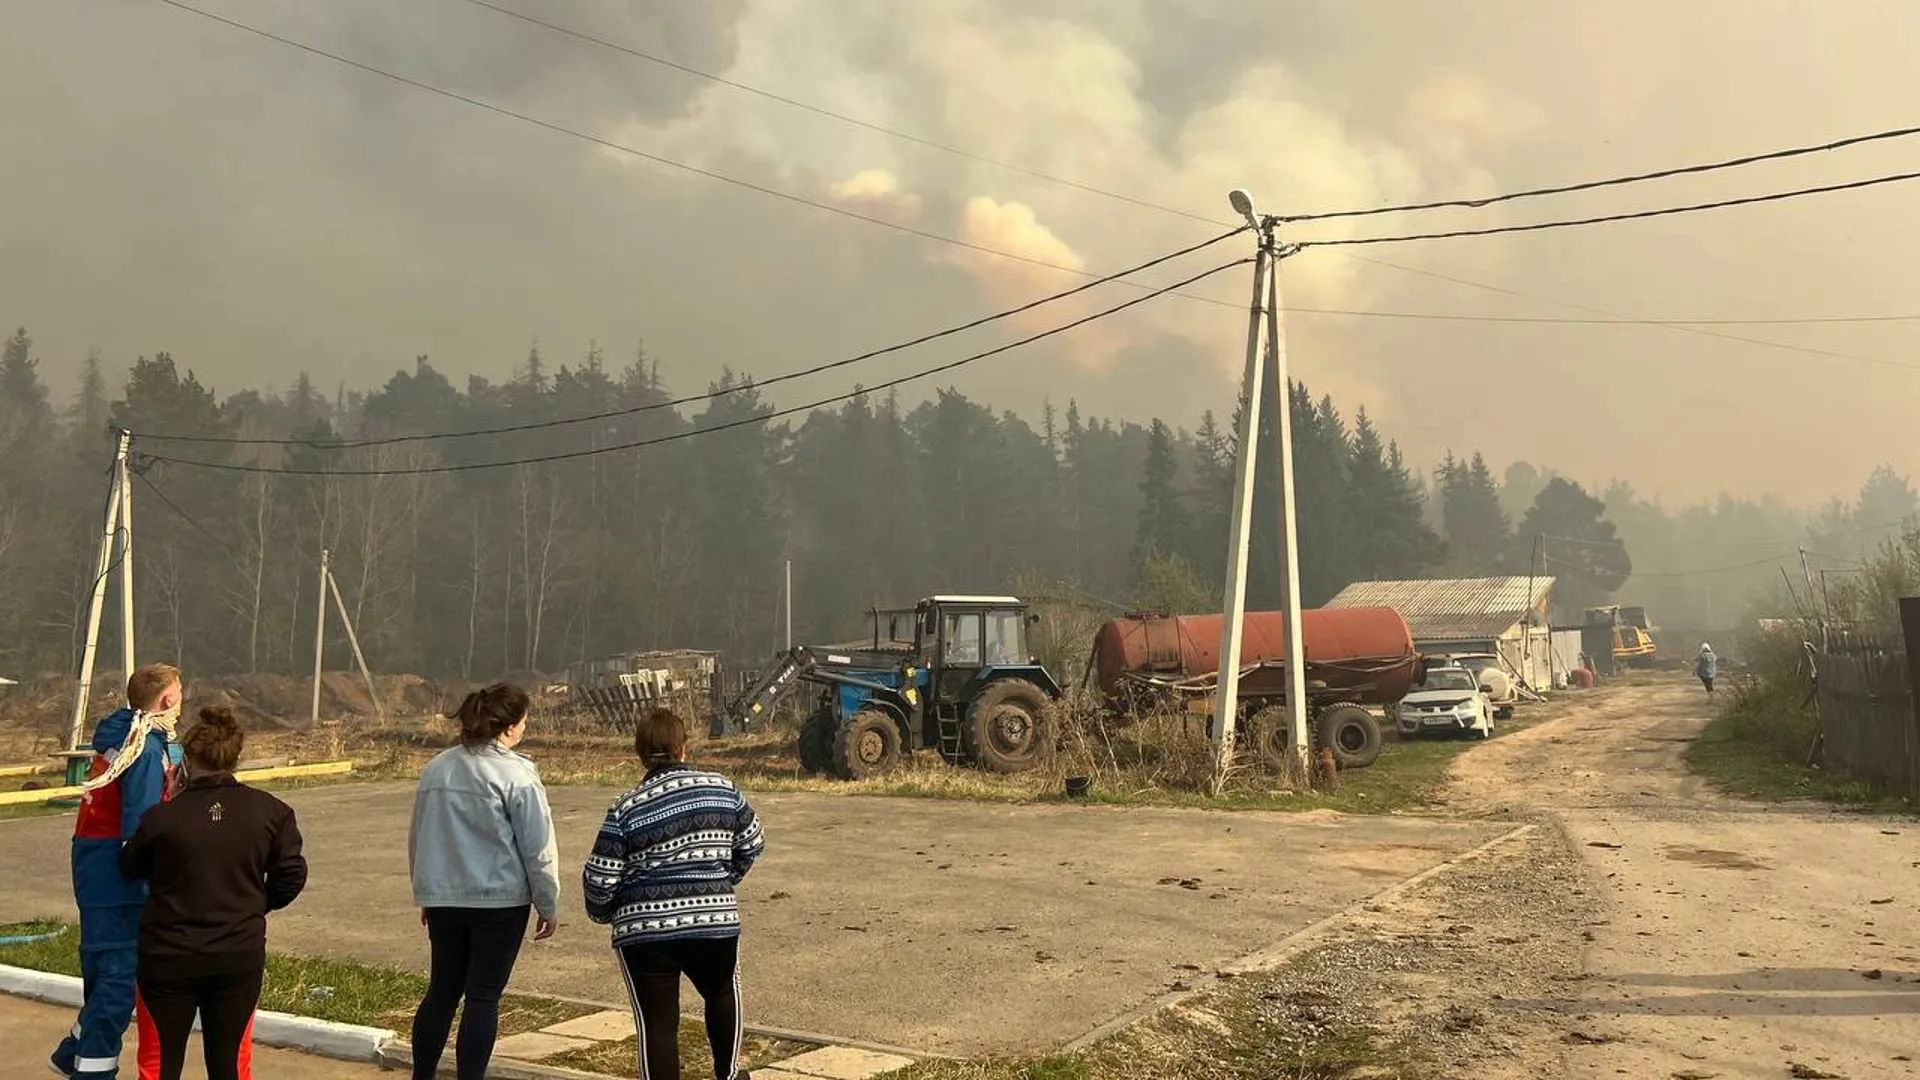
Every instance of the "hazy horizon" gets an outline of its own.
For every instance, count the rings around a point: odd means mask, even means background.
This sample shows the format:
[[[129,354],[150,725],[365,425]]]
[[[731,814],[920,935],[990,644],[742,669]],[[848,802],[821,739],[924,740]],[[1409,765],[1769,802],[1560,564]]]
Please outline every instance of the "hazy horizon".
[[[372,389],[424,352],[449,374],[506,378],[536,339],[552,363],[576,362],[592,338],[618,364],[643,339],[672,387],[695,389],[728,367],[762,377],[892,342],[1079,283],[1068,274],[985,256],[674,171],[383,80],[148,1],[103,7],[23,0],[0,21],[0,109],[16,150],[0,185],[0,320],[30,329],[48,381],[64,394],[89,347],[117,374],[137,355],[166,350],[220,391],[282,389],[303,369],[323,385]],[[1706,160],[1912,124],[1910,58],[1920,10],[1885,2],[1815,12],[1792,3],[1617,4],[1602,12],[1519,3],[1297,5],[1282,13],[1208,4],[1077,0],[1044,15],[1000,0],[905,6],[869,2],[574,3],[511,0],[512,9],[982,155],[1207,217],[1226,218],[1225,190],[1244,185],[1273,213],[1480,194]],[[1447,450],[1545,466],[1596,488],[1615,477],[1672,506],[1726,493],[1811,507],[1853,493],[1876,464],[1920,472],[1904,423],[1915,398],[1914,322],[1702,328],[1867,358],[1820,357],[1666,328],[1389,319],[1295,313],[1287,321],[1292,373],[1350,413],[1362,407],[1427,471]],[[957,157],[689,77],[456,0],[405,5],[204,2],[207,10],[541,118],[781,191],[1041,260],[1108,271],[1205,238],[1216,227]],[[1570,303],[1640,318],[1794,318],[1920,314],[1899,283],[1920,248],[1920,190],[1894,187],[1591,229],[1350,249],[1353,254],[1528,295],[1509,295],[1315,249],[1284,264],[1289,307],[1584,318]],[[1195,287],[1228,307],[1168,298],[1075,334],[902,390],[909,402],[941,385],[1034,418],[1044,397],[1099,415],[1193,426],[1203,410],[1231,411],[1245,325],[1245,269]],[[1496,208],[1298,227],[1295,239],[1537,221],[1750,194],[1913,170],[1920,148],[1907,140],[1696,178]],[[774,391],[782,405],[871,383],[1006,340],[992,331]],[[1155,276],[1162,281],[1247,253],[1239,238]],[[1022,331],[1133,296],[1114,288]]]

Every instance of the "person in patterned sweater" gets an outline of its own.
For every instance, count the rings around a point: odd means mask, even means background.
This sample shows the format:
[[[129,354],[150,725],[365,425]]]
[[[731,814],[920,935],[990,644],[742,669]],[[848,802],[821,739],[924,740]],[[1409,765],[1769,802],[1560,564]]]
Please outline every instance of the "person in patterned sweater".
[[[679,1077],[678,1025],[680,977],[684,974],[702,997],[716,1080],[748,1080],[738,1061],[743,1032],[739,998],[738,955],[740,920],[735,890],[765,848],[762,827],[747,800],[726,777],[687,764],[687,728],[671,710],[655,709],[638,723],[635,748],[647,771],[643,781],[612,803],[583,872],[583,891],[589,919],[608,926],[634,1011],[642,1077]]]

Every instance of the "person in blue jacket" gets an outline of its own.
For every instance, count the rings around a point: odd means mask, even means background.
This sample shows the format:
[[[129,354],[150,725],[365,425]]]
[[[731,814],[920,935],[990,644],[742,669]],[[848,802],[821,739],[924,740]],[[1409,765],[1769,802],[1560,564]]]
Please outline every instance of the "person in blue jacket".
[[[1717,657],[1708,643],[1702,643],[1695,662],[1695,673],[1709,695],[1713,695],[1717,673]]]
[[[135,670],[126,684],[128,705],[100,721],[91,743],[94,753],[76,821],[71,853],[73,892],[78,911],[83,1000],[76,1025],[48,1059],[55,1073],[77,1080],[105,1080],[116,1076],[126,1028],[139,1015],[139,1073],[141,1080],[158,1080],[159,1040],[137,995],[138,930],[146,896],[145,883],[123,877],[118,861],[123,844],[134,835],[145,812],[170,797],[178,782],[183,754],[174,737],[183,697],[180,671],[158,663]]]

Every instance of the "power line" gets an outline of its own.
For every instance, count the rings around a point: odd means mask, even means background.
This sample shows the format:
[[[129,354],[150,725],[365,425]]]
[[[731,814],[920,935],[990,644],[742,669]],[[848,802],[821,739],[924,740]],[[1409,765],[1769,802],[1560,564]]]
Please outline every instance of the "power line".
[[[1391,319],[1556,325],[1696,326],[1871,324],[1920,321],[1920,313],[1910,314],[1760,318],[1675,318],[1597,317],[1583,318],[1571,317],[1515,316],[1462,313],[1412,312],[1360,309],[1339,309],[1286,306],[1281,309],[1288,314],[1361,317]]]
[[[1755,561],[1729,566],[1683,571],[1671,571],[1667,572],[1632,570],[1628,578],[1681,578],[1703,576],[1774,565],[1788,559],[1797,557],[1797,553],[1789,553]],[[1576,570],[1587,570],[1581,564],[1549,555],[1543,555],[1544,562]]]
[[[1622,319],[1636,318],[1609,309],[1532,293],[1420,267],[1411,266],[1350,251],[1335,251],[1338,255],[1358,262],[1506,296]],[[1869,355],[1804,346],[1768,339],[1735,334],[1707,328],[1701,325],[1665,320],[1648,320],[1647,324],[1694,335],[1775,349],[1904,369],[1912,369],[1908,364]]]
[[[944,153],[1113,200],[1209,224],[1227,225],[1231,222],[1177,208],[1048,173],[856,117],[710,72],[652,53],[532,16],[485,0],[465,0],[470,4],[564,35],[775,102]]]
[[[1472,199],[1454,199],[1362,209],[1343,210],[1278,216],[1276,220],[1284,222],[1305,222],[1451,208],[1481,208],[1510,201],[1591,190],[1687,175],[1706,173],[1759,163],[1837,150],[1873,142],[1909,137],[1920,133],[1920,127],[1906,127],[1845,138],[1815,145],[1800,146],[1717,161],[1563,185],[1537,188]]]
[[[1920,179],[1920,172],[1908,172],[1853,181],[1708,202],[1581,218],[1536,223],[1399,235],[1298,241],[1299,248],[1352,246],[1423,241],[1539,231],[1652,218],[1779,201],[1811,195],[1834,193]]]
[[[490,0],[465,0],[472,5],[566,36],[781,104],[961,158],[1135,206],[1206,223],[1228,225],[1228,221],[1051,174],[810,103],[506,7]],[[1846,137],[1822,143],[1761,152],[1723,160],[1480,197],[1277,216],[1279,222],[1305,222],[1450,208],[1479,208],[1517,200],[1606,188],[1686,175],[1702,174],[1766,162],[1832,151],[1920,134],[1920,125]]]
[[[1096,277],[1092,272],[982,245],[892,221],[683,162],[518,111],[366,63],[205,10],[179,0],[155,0],[157,2],[249,34],[407,86],[651,162],[772,197],[951,246],[1086,277]],[[1239,307],[1232,302],[1204,296],[1185,296],[1189,299],[1220,306]]]
[[[833,214],[941,243],[1088,278],[1098,276],[1090,271],[1001,250],[868,215],[667,158],[357,61],[196,7],[181,0],[157,0],[166,5],[252,35],[389,80],[639,158]],[[1905,368],[1909,365],[1853,354],[1717,332],[1694,326],[1649,321],[1679,331],[1772,348]],[[1570,302],[1555,300],[1439,272],[1401,265],[1387,260],[1343,253],[1360,261],[1490,291],[1613,315],[1619,314]],[[1088,191],[1196,220],[1226,226],[1233,223],[1089,187]],[[1233,301],[1187,293],[1175,293],[1183,299],[1236,310],[1241,306]],[[1012,169],[1073,186],[1073,182],[1009,165]],[[1313,246],[1388,242],[1381,240],[1320,242]],[[987,163],[994,160],[955,148],[942,147]],[[810,108],[828,115],[838,115],[795,101],[797,107]],[[906,138],[918,138],[890,129],[877,129]],[[759,92],[740,83],[742,89]]]
[[[243,553],[231,543],[228,538],[202,523],[177,504],[167,493],[156,484],[142,471],[136,471],[133,475],[143,482],[152,493],[177,516],[195,529],[213,540],[236,557],[242,557]],[[150,461],[165,459],[149,458]]]
[[[1213,238],[1049,296],[892,345],[752,383],[730,386],[701,394],[567,418],[458,431],[412,434],[353,440],[323,440],[312,438],[239,438],[216,436],[142,434],[142,440],[225,445],[291,445],[326,450],[342,450],[425,441],[495,435],[560,427],[622,417],[701,402],[827,372],[925,344],[1018,315],[1201,251],[1248,230],[1243,226]]]
[[[380,476],[449,473],[572,460],[669,443],[739,427],[765,423],[949,371],[1043,340],[1158,298],[1222,272],[1254,261],[1249,257],[1213,267],[1175,283],[1150,290],[1133,299],[1030,336],[869,387],[758,415],[687,431],[608,446],[511,460],[391,469],[316,469],[273,467],[147,455],[147,460],[233,472],[328,476]]]

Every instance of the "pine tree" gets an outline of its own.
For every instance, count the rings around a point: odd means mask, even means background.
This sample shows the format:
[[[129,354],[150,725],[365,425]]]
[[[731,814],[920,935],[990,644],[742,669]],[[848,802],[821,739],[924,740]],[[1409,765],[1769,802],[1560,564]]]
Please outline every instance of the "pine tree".
[[[1133,555],[1136,568],[1148,557],[1174,555],[1181,552],[1189,535],[1191,517],[1174,487],[1177,468],[1172,432],[1164,422],[1155,418],[1149,428],[1146,460],[1139,488],[1142,500],[1137,518]]]
[[[38,360],[32,356],[32,341],[24,328],[19,328],[0,348],[0,402],[6,407],[17,411],[20,416],[45,414],[48,407],[47,390],[38,373]]]
[[[1450,453],[1437,473],[1442,525],[1452,572],[1467,577],[1497,574],[1508,562],[1513,540],[1510,521],[1501,505],[1499,489],[1482,455],[1477,452],[1467,462],[1457,461]]]
[[[1547,555],[1547,573],[1556,579],[1555,605],[1566,610],[1577,610],[1602,603],[1621,587],[1632,573],[1632,561],[1606,514],[1605,505],[1577,484],[1558,477],[1547,480],[1516,532],[1510,566],[1525,568],[1536,537],[1543,537]]]
[[[1443,557],[1443,544],[1427,525],[1418,492],[1396,443],[1384,442],[1364,408],[1356,414],[1349,461],[1350,529],[1358,576],[1370,579],[1396,579],[1414,577],[1432,567]]]

